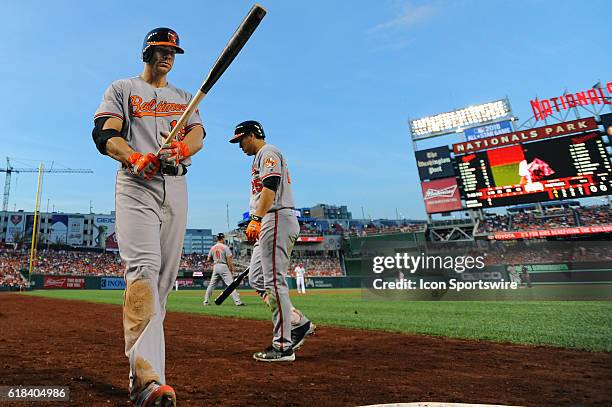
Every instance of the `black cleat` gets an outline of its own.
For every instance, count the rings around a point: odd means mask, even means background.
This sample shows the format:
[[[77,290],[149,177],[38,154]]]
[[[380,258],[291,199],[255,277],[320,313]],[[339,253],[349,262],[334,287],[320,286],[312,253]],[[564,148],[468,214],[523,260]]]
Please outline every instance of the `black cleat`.
[[[253,354],[253,358],[259,361],[268,362],[287,362],[295,360],[295,355],[292,349],[282,351],[270,346],[263,351]]]
[[[293,345],[293,350],[297,350],[306,342],[306,338],[314,334],[316,329],[316,325],[310,321],[308,321],[303,325],[299,327],[292,329],[291,333],[291,337]]]

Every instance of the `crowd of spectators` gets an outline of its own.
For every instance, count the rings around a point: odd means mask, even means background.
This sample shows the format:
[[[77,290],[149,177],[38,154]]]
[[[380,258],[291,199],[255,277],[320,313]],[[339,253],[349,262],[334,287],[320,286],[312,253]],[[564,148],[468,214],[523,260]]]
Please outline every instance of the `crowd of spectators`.
[[[320,236],[323,234],[319,227],[309,223],[300,223],[300,236]]]
[[[53,251],[49,250],[38,254],[38,258],[36,262],[36,274],[55,275],[112,276],[121,276],[124,270],[124,266],[118,254],[113,252],[91,252],[69,251]]]
[[[535,213],[517,213],[512,217],[511,226],[511,231],[523,231],[549,229],[565,228],[578,226],[577,224],[575,215],[572,209],[567,209],[566,211],[560,212],[539,214]]]
[[[612,224],[612,208],[607,205],[595,206],[546,210],[541,213],[535,211],[527,212],[520,212],[513,214],[488,214],[484,220],[479,221],[476,232],[477,235],[498,232],[521,231],[567,228],[582,226],[593,226],[608,225]]]
[[[294,272],[295,267],[299,264],[303,264],[306,271],[306,276],[315,277],[329,276],[336,277],[345,275],[339,258],[320,256],[313,256],[303,255],[298,251],[294,251],[291,258],[291,263],[288,269],[289,275],[295,277]],[[245,255],[243,256],[235,256],[234,261],[235,263],[242,264],[244,268],[250,264],[250,256]]]
[[[583,207],[576,209],[580,220],[581,226],[595,226],[612,224],[612,209],[607,205],[603,206]]]
[[[521,245],[507,246],[499,243],[490,250],[486,250],[485,264],[489,265],[508,264],[554,264],[570,262],[607,262],[612,261],[612,249],[606,245],[600,245],[584,243],[579,245],[569,242],[557,242],[556,244],[544,243],[532,245]]]
[[[427,224],[421,223],[417,224],[395,225],[381,225],[369,224],[364,227],[360,229],[355,227],[351,227],[348,231],[348,236],[362,236],[362,237],[371,235],[388,234],[406,233],[415,232],[424,232],[426,225]]]
[[[486,217],[484,221],[479,221],[477,233],[478,234],[485,232],[487,233],[494,232],[505,232],[509,230],[509,215],[503,215],[493,214]]]
[[[37,253],[33,274],[89,276],[122,276],[124,271],[124,264],[118,254],[114,252],[62,251],[49,250]],[[8,286],[26,282],[19,270],[27,270],[29,266],[29,252],[24,250],[0,249],[0,285]],[[306,257],[295,260],[303,263],[310,269],[312,275],[322,276],[333,275],[342,275],[342,269],[338,259],[319,257]],[[188,254],[181,257],[180,270],[211,272],[213,264],[207,261],[207,255],[197,254]],[[243,269],[250,264],[250,256],[234,256],[234,265],[239,270]],[[291,266],[291,270],[295,267],[296,263]]]
[[[0,286],[14,288],[16,287],[23,288],[28,286],[28,282],[23,276],[20,271],[24,266],[24,264],[21,257],[14,257],[9,250],[2,250],[0,253]]]
[[[306,277],[340,277],[344,276],[339,259],[326,257],[309,257],[301,258],[292,258],[291,264],[289,268],[289,274],[295,278],[294,270],[297,265],[302,264],[306,271]]]
[[[181,259],[180,266],[179,268],[181,269],[193,271],[193,270],[206,271],[212,271],[212,262],[207,262],[207,255],[194,253],[192,254],[184,254]]]

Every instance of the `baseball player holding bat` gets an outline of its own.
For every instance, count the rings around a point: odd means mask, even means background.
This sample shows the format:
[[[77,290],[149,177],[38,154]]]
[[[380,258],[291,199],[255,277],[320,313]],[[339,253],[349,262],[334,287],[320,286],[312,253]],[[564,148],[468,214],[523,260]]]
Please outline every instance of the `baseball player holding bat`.
[[[176,406],[176,396],[173,388],[165,384],[165,351],[163,325],[167,298],[177,277],[185,231],[187,210],[187,190],[185,176],[192,156],[202,148],[205,134],[197,109],[198,104],[226,70],[246,43],[266,14],[266,10],[256,4],[251,9],[231,38],[194,96],[169,84],[166,78],[173,66],[176,53],[183,53],[177,33],[169,28],[160,27],[149,32],[143,41],[142,58],[145,63],[143,73],[136,77],[113,82],[106,91],[94,117],[93,139],[99,151],[122,163],[116,178],[116,234],[121,256],[126,263],[123,320],[126,354],[130,363],[130,397],[137,407],[160,406]]]
[[[178,273],[187,218],[187,188],[185,174],[193,156],[202,148],[205,134],[199,114],[194,112],[175,140],[167,144],[162,143],[191,100],[190,94],[168,83],[167,76],[174,64],[176,54],[185,53],[180,46],[178,34],[169,28],[160,27],[150,31],[145,37],[142,49],[143,72],[138,76],[113,82],[106,91],[94,117],[93,139],[100,152],[116,160],[121,164],[116,176],[116,233],[120,254],[126,265],[123,316],[125,351],[130,366],[129,385],[130,399],[138,406],[175,406],[176,398],[173,388],[166,384],[165,371],[165,351],[163,325],[166,302]],[[159,156],[151,153],[160,149]]]
[[[255,242],[250,264],[249,282],[271,309],[273,324],[273,336],[271,346],[260,352],[256,352],[253,356],[257,361],[274,362],[291,361],[295,360],[294,351],[302,346],[308,335],[314,334],[315,326],[303,313],[293,307],[291,302],[286,278],[292,249],[299,235],[300,227],[295,213],[289,173],[285,159],[279,149],[266,143],[264,130],[261,124],[255,121],[246,121],[237,125],[230,143],[237,143],[247,156],[253,156],[250,207],[251,220],[246,229],[247,240]]]
[[[204,307],[209,305],[209,298],[220,279],[228,286],[233,282],[232,275],[236,274],[234,265],[233,265],[231,252],[228,246],[224,244],[224,240],[225,236],[222,232],[217,235],[217,243],[210,249],[207,260],[214,262],[212,276],[206,291],[203,303]],[[236,306],[244,306],[245,304],[241,302],[240,297],[236,289],[231,294],[233,300]]]

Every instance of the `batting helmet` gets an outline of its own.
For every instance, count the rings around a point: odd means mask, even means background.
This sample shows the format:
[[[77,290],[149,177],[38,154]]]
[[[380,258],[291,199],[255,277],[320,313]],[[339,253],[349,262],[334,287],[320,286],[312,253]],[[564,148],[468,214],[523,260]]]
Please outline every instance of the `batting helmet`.
[[[240,141],[241,137],[250,133],[255,134],[256,138],[265,139],[265,134],[262,125],[258,122],[253,120],[250,120],[239,123],[234,130],[234,136],[230,139],[230,143],[237,143]]]
[[[169,46],[175,48],[176,52],[183,55],[184,51],[180,46],[179,36],[175,31],[169,28],[159,27],[150,31],[144,38],[142,49],[142,59],[144,62],[148,62],[152,55],[154,46]]]

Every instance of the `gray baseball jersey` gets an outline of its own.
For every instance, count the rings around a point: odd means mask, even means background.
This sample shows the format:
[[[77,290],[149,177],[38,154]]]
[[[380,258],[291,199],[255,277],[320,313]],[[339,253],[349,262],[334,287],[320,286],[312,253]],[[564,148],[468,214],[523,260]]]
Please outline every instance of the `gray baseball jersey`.
[[[222,263],[223,264],[227,264],[227,258],[231,256],[231,252],[228,246],[222,243],[216,243],[210,250],[208,255],[208,259],[213,259],[214,264]]]
[[[283,208],[294,208],[293,195],[291,189],[291,181],[286,161],[279,150],[274,146],[266,143],[258,152],[255,156],[252,165],[251,197],[250,202],[250,212],[254,213],[257,207],[263,185],[263,181],[270,176],[280,176],[281,178],[271,210],[277,210]]]
[[[138,76],[133,78],[117,80],[106,89],[101,102],[95,113],[94,119],[102,117],[113,117],[123,120],[122,134],[131,148],[144,154],[157,151],[163,142],[163,138],[160,134],[161,131],[171,131],[191,100],[192,95],[169,84],[165,87],[155,88]],[[178,133],[177,138],[180,142],[190,130],[197,126],[203,127],[198,110],[190,116],[185,128]],[[191,161],[189,157],[181,163],[190,165]]]

